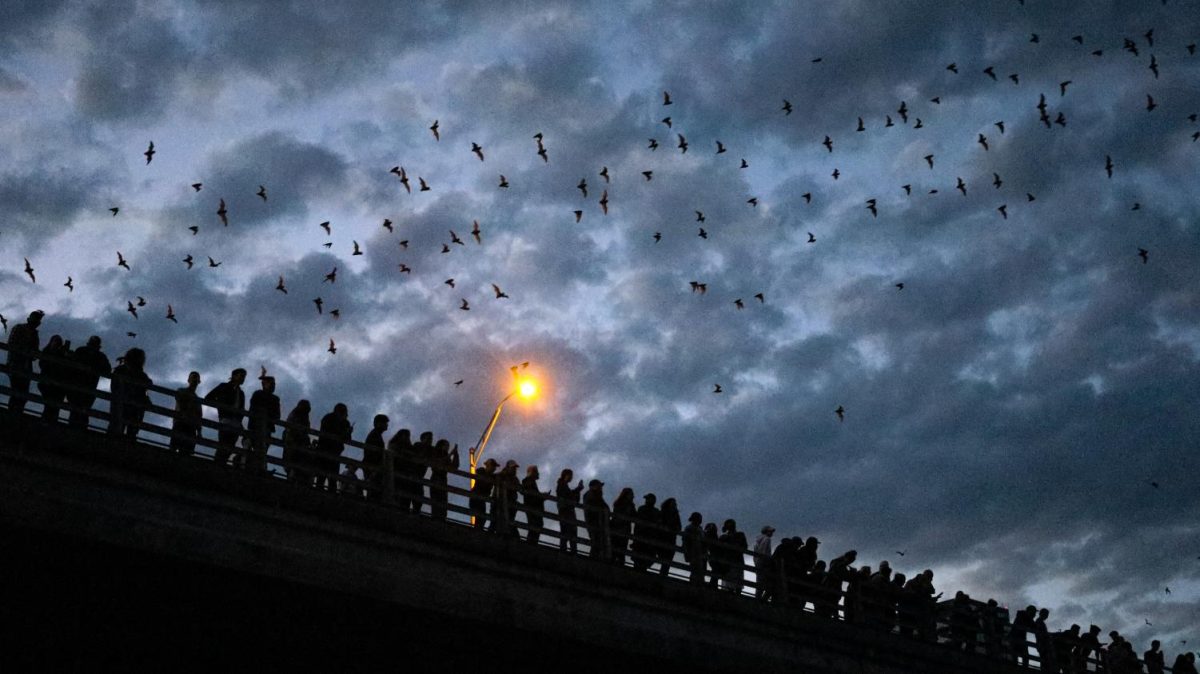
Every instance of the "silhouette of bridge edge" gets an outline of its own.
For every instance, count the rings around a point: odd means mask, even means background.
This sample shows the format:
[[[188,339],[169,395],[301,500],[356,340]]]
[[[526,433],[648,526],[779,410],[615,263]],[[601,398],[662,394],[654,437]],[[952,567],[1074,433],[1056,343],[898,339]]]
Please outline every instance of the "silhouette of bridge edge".
[[[81,537],[145,554],[219,567],[227,573],[279,579],[344,595],[392,603],[398,610],[416,610],[438,625],[464,624],[463,644],[486,643],[487,629],[528,635],[530,643],[564,642],[597,654],[617,642],[622,657],[663,662],[688,662],[699,671],[733,671],[751,666],[757,671],[858,672],[1019,671],[1012,665],[959,656],[941,649],[717,593],[705,591],[581,559],[418,518],[386,517],[357,501],[331,499],[281,483],[164,455],[159,448],[123,445],[115,448],[99,437],[94,447],[58,449],[0,441],[0,464],[8,482],[0,517],[4,526],[69,538]]]

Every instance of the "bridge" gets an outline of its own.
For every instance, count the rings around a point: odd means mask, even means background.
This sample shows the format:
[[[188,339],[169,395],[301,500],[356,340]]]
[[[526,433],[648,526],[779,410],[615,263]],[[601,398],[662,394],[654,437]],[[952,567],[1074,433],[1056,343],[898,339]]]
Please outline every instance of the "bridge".
[[[683,548],[676,544],[665,575],[636,570],[610,559],[607,536],[581,537],[579,555],[558,549],[559,516],[547,509],[543,528],[506,509],[525,510],[499,488],[489,513],[497,531],[471,527],[470,473],[451,470],[446,484],[418,477],[422,515],[396,508],[397,465],[408,459],[385,449],[376,467],[342,456],[347,467],[373,469],[379,478],[353,485],[345,476],[328,475],[340,488],[326,491],[287,477],[294,469],[274,440],[262,470],[218,465],[211,459],[218,442],[208,437],[197,438],[199,452],[188,455],[169,450],[175,391],[150,386],[135,440],[106,431],[114,416],[107,408],[127,404],[102,389],[84,427],[70,427],[57,416],[39,419],[42,396],[5,385],[0,395],[28,399],[24,413],[0,409],[0,530],[4,540],[1,611],[9,645],[0,651],[0,665],[9,671],[97,669],[263,669],[293,665],[350,670],[415,665],[435,670],[561,668],[582,672],[666,668],[700,672],[929,673],[1005,673],[1026,671],[1013,657],[1023,651],[1026,666],[1039,666],[1032,643],[1007,644],[1007,610],[1004,630],[955,632],[955,614],[929,604],[928,622],[906,627],[892,600],[887,624],[864,624],[862,599],[837,581],[832,591],[807,585],[805,578],[755,578],[752,553],[738,551],[748,582],[741,593],[688,583]],[[446,517],[429,516],[437,489],[448,494]],[[753,598],[759,582],[774,588],[771,602]],[[521,539],[532,529],[545,534],[538,546]],[[221,427],[206,418],[210,436]]]

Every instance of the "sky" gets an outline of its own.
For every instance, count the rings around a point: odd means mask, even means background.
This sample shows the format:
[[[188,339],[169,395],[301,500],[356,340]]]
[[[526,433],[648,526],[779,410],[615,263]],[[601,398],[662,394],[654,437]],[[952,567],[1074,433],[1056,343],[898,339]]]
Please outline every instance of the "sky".
[[[0,307],[11,327],[34,308],[47,311],[41,335],[61,334],[77,344],[98,333],[111,357],[141,346],[156,384],[179,387],[193,368],[210,388],[237,366],[274,373],[286,413],[302,396],[313,401],[314,419],[344,401],[361,437],[374,413],[470,447],[511,385],[509,366],[528,361],[543,390],[536,402],[506,406],[487,454],[540,466],[545,488],[564,467],[609,485],[678,498],[682,512],[822,540],[822,559],[856,548],[862,563],[913,573],[932,567],[939,590],[1051,608],[1051,628],[1095,624],[1127,634],[1141,650],[1160,637],[1171,654],[1200,633],[1200,202],[1200,123],[1200,4],[1193,0],[999,0],[790,2],[181,2],[11,0],[0,4]],[[410,194],[390,168],[404,167]]]

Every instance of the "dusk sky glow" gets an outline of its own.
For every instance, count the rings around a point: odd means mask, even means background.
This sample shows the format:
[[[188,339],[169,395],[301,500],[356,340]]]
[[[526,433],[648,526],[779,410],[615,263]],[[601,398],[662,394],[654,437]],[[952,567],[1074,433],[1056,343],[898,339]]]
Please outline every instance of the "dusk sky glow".
[[[486,455],[540,466],[544,489],[564,467],[605,481],[610,499],[625,485],[717,521],[733,516],[748,533],[772,523],[780,536],[819,536],[823,560],[854,548],[873,569],[883,558],[906,574],[932,567],[939,591],[1050,607],[1053,630],[1077,623],[1121,630],[1141,653],[1157,637],[1172,654],[1200,628],[1200,166],[1200,2],[1027,0],[716,2],[286,2],[17,0],[0,4],[0,311],[12,326],[36,308],[47,312],[41,338],[102,336],[109,356],[142,346],[155,384],[177,388],[195,368],[206,391],[238,367],[274,373],[285,414],[301,397],[312,400],[314,420],[344,401],[361,441],[375,414],[469,447],[514,383],[509,367],[527,361],[537,396],[508,402]],[[149,304],[136,320],[124,309],[139,295]],[[389,169],[404,166],[411,194]]]

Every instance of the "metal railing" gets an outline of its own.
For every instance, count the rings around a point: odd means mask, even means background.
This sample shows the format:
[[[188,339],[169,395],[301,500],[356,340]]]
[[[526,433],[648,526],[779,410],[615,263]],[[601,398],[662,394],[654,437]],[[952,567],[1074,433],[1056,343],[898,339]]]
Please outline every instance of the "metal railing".
[[[1040,651],[1032,630],[1013,629],[1006,609],[992,610],[980,603],[958,604],[865,578],[852,566],[836,573],[788,568],[789,563],[711,538],[690,536],[688,531],[615,514],[609,509],[539,491],[531,500],[514,475],[501,476],[463,471],[452,465],[434,465],[426,455],[366,444],[280,420],[269,420],[268,433],[255,433],[241,427],[250,412],[205,401],[196,391],[194,403],[217,412],[220,420],[202,418],[179,425],[179,391],[152,384],[135,384],[136,400],[80,384],[71,377],[52,378],[31,369],[16,373],[0,389],[10,421],[35,429],[38,423],[60,424],[66,411],[81,434],[101,432],[128,441],[156,446],[202,462],[222,455],[234,459],[232,467],[295,484],[299,488],[328,491],[333,498],[355,498],[378,507],[418,515],[568,553],[630,567],[668,579],[721,590],[812,614],[1004,661],[1032,669],[1055,672],[1120,672],[1109,665],[1102,650],[1080,658],[1077,649],[1059,658],[1044,641]],[[81,370],[73,360],[40,353],[23,355],[69,372]],[[105,409],[71,403],[72,392],[101,402]],[[21,399],[38,407],[13,416],[12,402]],[[342,451],[335,455],[319,450],[321,439]],[[345,447],[360,450],[362,459],[344,455]],[[226,434],[226,442],[204,436],[205,428],[212,434]],[[239,419],[236,429],[222,419]],[[0,365],[0,372],[9,375],[9,365]],[[9,345],[0,342],[0,351],[10,351]]]

